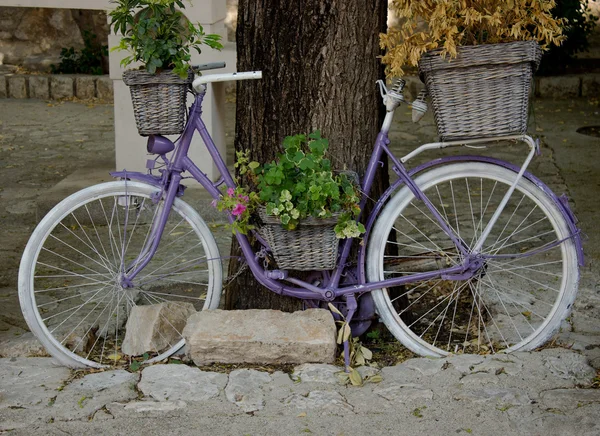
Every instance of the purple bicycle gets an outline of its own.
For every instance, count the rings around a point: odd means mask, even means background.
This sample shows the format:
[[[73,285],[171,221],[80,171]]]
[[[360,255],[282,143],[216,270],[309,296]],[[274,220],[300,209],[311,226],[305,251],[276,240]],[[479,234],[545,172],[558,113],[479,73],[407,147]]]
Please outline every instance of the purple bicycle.
[[[235,234],[249,268],[261,284],[275,293],[304,299],[307,307],[326,307],[331,301],[351,323],[354,335],[363,333],[377,315],[395,337],[416,354],[435,357],[455,353],[485,353],[535,349],[549,339],[569,313],[575,299],[583,256],[579,232],[565,196],[559,197],[526,169],[537,151],[538,144],[527,135],[425,144],[399,159],[390,152],[388,135],[395,109],[404,101],[402,80],[389,91],[380,80],[379,85],[387,114],[374,145],[372,158],[360,183],[364,207],[380,159],[386,154],[396,177],[364,222],[367,230],[361,245],[349,238],[341,242],[336,269],[313,272],[301,280],[294,271],[273,269],[259,258],[269,254],[269,247],[259,235],[254,235],[263,247],[256,252],[246,235]],[[19,295],[26,322],[48,351],[63,364],[74,367],[101,367],[115,365],[123,356],[135,354],[137,337],[142,332],[133,329],[131,320],[142,312],[160,326],[147,362],[165,359],[186,343],[181,333],[185,319],[192,311],[218,308],[223,284],[222,258],[213,235],[199,213],[183,200],[182,178],[191,176],[217,200],[221,196],[220,186],[235,187],[235,183],[201,119],[201,107],[208,82],[261,78],[260,72],[198,76],[193,83],[195,97],[183,135],[174,143],[163,136],[150,136],[147,150],[165,165],[158,173],[114,172],[115,181],[93,186],[69,196],[50,211],[37,226],[24,251],[19,273]],[[487,145],[500,140],[520,141],[530,149],[521,168],[490,157],[468,155],[440,158],[408,170],[404,164],[423,151],[455,146]],[[199,133],[222,177],[213,183],[187,156],[194,132]],[[358,244],[358,259],[349,259],[353,244]]]

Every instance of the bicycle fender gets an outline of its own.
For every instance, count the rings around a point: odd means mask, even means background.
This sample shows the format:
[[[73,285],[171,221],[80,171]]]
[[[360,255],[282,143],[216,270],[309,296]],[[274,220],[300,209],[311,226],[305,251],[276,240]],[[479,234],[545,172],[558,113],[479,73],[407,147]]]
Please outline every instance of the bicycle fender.
[[[156,176],[139,172],[123,170],[124,171],[117,171],[108,173],[114,178],[119,179],[134,180],[143,182],[157,187],[161,187],[160,182],[161,178]]]
[[[557,196],[544,182],[526,170],[523,177],[545,192],[561,212],[567,223],[576,247],[579,266],[583,266],[585,262],[581,237],[581,231],[577,226],[577,220],[569,205],[568,199],[565,194]],[[409,176],[413,178],[422,172],[441,165],[452,163],[473,161],[478,162],[488,163],[501,166],[517,173],[520,171],[520,167],[511,163],[498,159],[484,156],[464,155],[462,156],[452,156],[440,158],[433,160],[416,167],[408,172]],[[365,226],[366,231],[363,237],[367,242],[372,228],[380,211],[390,198],[405,182],[398,178],[383,194],[375,205]],[[361,246],[359,252],[359,279],[366,283],[365,264],[366,250]]]

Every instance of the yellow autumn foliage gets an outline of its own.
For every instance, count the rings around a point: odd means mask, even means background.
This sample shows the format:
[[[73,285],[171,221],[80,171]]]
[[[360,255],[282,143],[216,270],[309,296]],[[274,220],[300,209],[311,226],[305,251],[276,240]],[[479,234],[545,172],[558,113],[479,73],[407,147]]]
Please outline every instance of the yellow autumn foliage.
[[[562,32],[565,22],[561,19],[555,19],[550,12],[556,4],[553,0],[393,0],[389,6],[397,15],[400,20],[399,25],[380,35],[380,46],[387,51],[383,58],[388,77],[403,75],[405,66],[417,66],[422,54],[430,50],[441,48],[441,55],[445,57],[456,57],[458,46],[499,43],[526,40],[536,40],[544,50],[551,44],[560,45],[565,38]]]

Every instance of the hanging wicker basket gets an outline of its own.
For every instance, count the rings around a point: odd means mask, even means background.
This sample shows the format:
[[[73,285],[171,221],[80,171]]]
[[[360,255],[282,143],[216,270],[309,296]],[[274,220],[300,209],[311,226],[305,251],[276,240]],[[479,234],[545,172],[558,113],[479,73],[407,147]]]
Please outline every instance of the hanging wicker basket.
[[[335,234],[334,228],[337,223],[339,215],[335,214],[331,217],[322,219],[318,218],[309,218],[302,220],[295,230],[285,230],[277,217],[267,215],[265,207],[260,207],[258,213],[263,224],[259,229],[259,233],[268,243],[279,268],[284,269],[307,271],[312,270],[330,270],[335,268],[337,261],[339,240]]]
[[[163,71],[154,75],[142,70],[128,70],[123,73],[123,81],[130,89],[136,123],[139,134],[143,136],[156,135],[180,134],[183,130],[185,125],[187,91],[193,79],[193,74],[190,70],[188,76],[184,79],[170,71]]]
[[[458,47],[458,57],[454,59],[445,59],[440,56],[440,50],[435,50],[422,55],[419,64],[419,73],[426,86],[432,105],[439,135],[442,141],[522,134],[527,131],[527,119],[532,75],[538,68],[541,58],[541,51],[536,41],[520,41],[508,43]]]

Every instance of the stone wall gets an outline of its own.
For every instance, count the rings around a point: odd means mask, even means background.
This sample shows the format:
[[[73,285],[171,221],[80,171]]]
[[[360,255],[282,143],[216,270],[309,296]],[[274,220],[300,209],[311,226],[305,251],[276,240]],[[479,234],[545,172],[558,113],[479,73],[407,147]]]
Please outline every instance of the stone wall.
[[[73,47],[80,50],[83,46],[82,31],[87,30],[97,35],[98,40],[105,44],[108,39],[108,27],[106,13],[102,11],[36,8],[0,7],[0,64],[19,65],[33,71],[47,71],[52,63],[57,64],[60,60],[59,56],[61,49]]]

